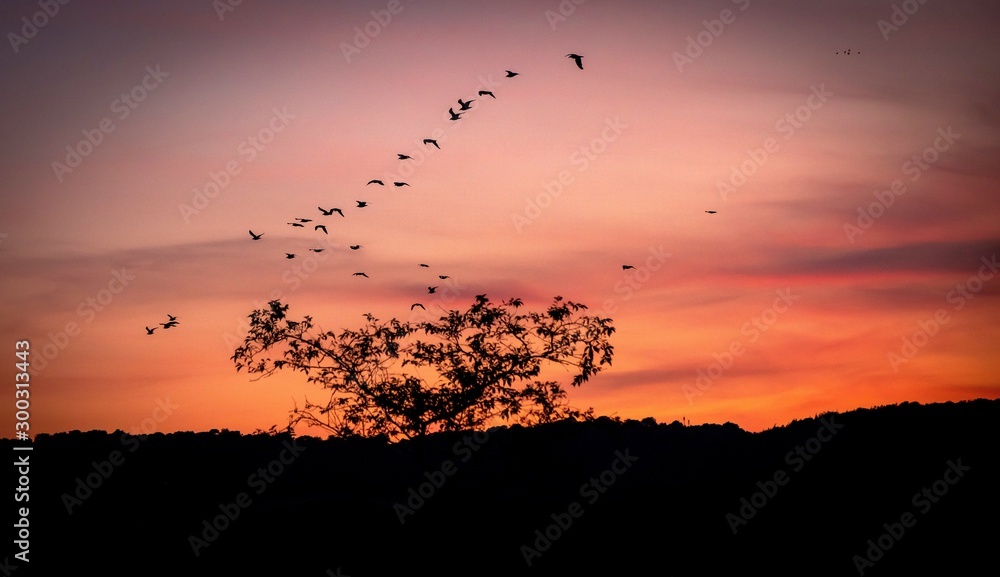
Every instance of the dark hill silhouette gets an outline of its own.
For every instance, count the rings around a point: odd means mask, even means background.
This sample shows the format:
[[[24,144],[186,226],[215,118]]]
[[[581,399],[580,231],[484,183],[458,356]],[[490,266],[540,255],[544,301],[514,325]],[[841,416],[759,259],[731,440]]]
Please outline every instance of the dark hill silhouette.
[[[531,428],[516,426],[480,432],[443,433],[391,445],[379,439],[329,439],[229,432],[153,434],[142,440],[120,432],[73,432],[37,436],[31,458],[31,564],[38,574],[67,574],[89,566],[103,575],[167,574],[202,575],[328,575],[327,570],[353,576],[413,574],[482,575],[649,574],[684,575],[704,574],[857,575],[854,555],[861,555],[908,511],[916,522],[897,538],[864,575],[916,574],[918,569],[947,566],[950,574],[978,574],[977,567],[995,566],[1000,468],[997,447],[1000,399],[926,405],[911,403],[816,416],[759,433],[749,433],[732,424],[688,426],[602,417],[590,422],[563,421]],[[196,558],[188,537],[203,532],[202,521],[220,514],[220,503],[240,512]],[[557,537],[528,567],[522,546],[529,546],[556,520],[573,519],[566,529],[548,528]],[[63,501],[87,476],[97,488],[68,512]],[[399,522],[411,488],[429,493],[433,478],[444,482]],[[741,499],[762,505],[733,532],[728,515],[740,515]],[[946,492],[926,507],[913,496],[938,482]],[[283,471],[269,482],[250,475],[284,459]],[[969,469],[960,477],[945,472],[958,460]],[[242,491],[253,501],[246,507],[232,505]],[[94,471],[117,459],[106,480]],[[769,486],[778,471],[786,473],[785,484]],[[594,477],[602,489],[581,487]],[[776,489],[762,504],[765,488]],[[9,456],[13,441],[2,441]],[[809,460],[794,452],[800,446]]]

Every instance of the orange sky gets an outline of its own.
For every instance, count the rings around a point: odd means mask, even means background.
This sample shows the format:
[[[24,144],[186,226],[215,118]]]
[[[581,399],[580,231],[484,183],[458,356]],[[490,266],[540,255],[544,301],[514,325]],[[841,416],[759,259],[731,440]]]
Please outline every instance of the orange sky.
[[[0,259],[6,298],[0,302],[0,343],[31,340],[31,433],[119,428],[133,432],[264,428],[285,423],[293,404],[322,394],[294,373],[253,382],[229,360],[250,311],[279,295],[294,316],[312,315],[327,328],[360,327],[363,313],[407,319],[411,303],[465,309],[479,292],[541,309],[557,294],[615,319],[615,365],[570,394],[573,404],[620,417],[734,423],[754,431],[822,412],[906,401],[929,402],[999,396],[1000,283],[993,268],[1000,248],[1000,73],[999,6],[972,2],[926,3],[893,25],[893,2],[732,2],[588,2],[467,2],[243,3],[220,15],[206,1],[69,4],[42,18],[37,3],[18,1],[0,7],[9,46],[2,52],[4,139],[0,140]],[[298,216],[327,224],[330,235],[286,224]],[[182,324],[147,337],[143,327],[166,321],[169,312]],[[447,120],[458,98],[476,100],[459,122]],[[365,186],[372,178],[407,181],[409,188]],[[14,436],[12,411],[0,416],[4,436]],[[317,206],[343,208],[345,216],[320,216]],[[563,55],[583,54],[583,71]],[[437,301],[425,289],[442,284]],[[441,151],[421,143],[437,137]],[[251,242],[247,229],[266,234]]]

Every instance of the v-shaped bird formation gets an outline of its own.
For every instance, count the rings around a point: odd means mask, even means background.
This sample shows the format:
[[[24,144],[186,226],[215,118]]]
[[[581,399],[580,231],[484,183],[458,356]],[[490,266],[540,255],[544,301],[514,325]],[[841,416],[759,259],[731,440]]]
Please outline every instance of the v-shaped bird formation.
[[[473,109],[473,103],[485,97],[497,100],[495,93],[490,90],[479,90],[476,96],[480,98],[457,99],[458,109],[453,105],[448,108],[448,121],[459,121],[467,113]],[[331,208],[317,207],[321,217],[329,217],[336,214],[343,218],[348,218],[343,209],[335,207]],[[291,227],[305,229],[314,219],[294,216],[292,220],[285,223]],[[579,69],[583,71],[582,54],[570,53],[564,56],[573,61]],[[321,232],[325,235],[329,235],[328,224],[312,224],[313,234]],[[438,140],[433,138],[424,138],[421,144],[442,150]],[[176,318],[168,315],[168,322],[158,324],[165,330],[178,325]],[[414,160],[412,156],[402,153],[396,153],[396,161],[403,162]],[[252,230],[248,230],[252,241],[259,241],[263,239],[265,232],[256,233]],[[369,200],[355,200],[357,210],[372,206]],[[364,185],[386,186],[385,181],[381,179],[371,179]],[[411,187],[410,183],[401,181],[392,181],[393,188]],[[521,73],[505,69],[505,78],[516,78]],[[364,246],[358,243],[347,245],[352,252],[360,250]],[[297,259],[297,252],[283,252],[285,259]],[[371,278],[364,271],[352,272],[355,277]],[[439,286],[428,286],[427,294],[435,294]],[[146,327],[147,334],[152,336],[158,327]],[[323,252],[324,248],[309,248],[310,252],[317,253]],[[439,280],[451,279],[449,275],[438,275]],[[622,265],[622,270],[635,269],[630,265]],[[430,268],[427,263],[419,263],[420,268]],[[416,302],[411,308],[419,307],[424,308],[422,304]],[[715,210],[707,210],[707,214],[716,214]]]

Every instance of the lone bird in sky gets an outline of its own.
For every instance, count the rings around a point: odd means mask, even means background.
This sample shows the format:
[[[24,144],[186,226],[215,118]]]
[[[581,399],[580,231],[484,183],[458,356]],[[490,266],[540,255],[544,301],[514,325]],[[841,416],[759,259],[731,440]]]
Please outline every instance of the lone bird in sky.
[[[573,59],[578,67],[582,70],[583,69],[582,60],[583,56],[571,53],[572,54],[567,54],[566,57],[569,58]]]
[[[635,269],[635,266],[631,265],[622,265],[622,270]]]
[[[404,182],[393,182],[394,186],[399,187],[406,186],[410,186],[408,183]]]
[[[256,234],[251,231],[253,230],[248,231],[252,238],[252,240],[260,240],[264,233]]]
[[[426,310],[424,306],[420,303],[414,303],[410,308],[411,311],[416,307]]]
[[[353,250],[358,250],[363,247],[361,246],[363,245],[350,245],[350,249]]]
[[[519,75],[519,73],[508,70],[506,70],[506,76],[507,78],[511,78],[515,76]]]
[[[342,210],[338,208],[332,208],[328,210],[321,208],[323,207],[318,207],[318,208],[324,216],[330,216],[335,212],[339,214],[344,217]]]
[[[158,327],[150,328],[147,326],[145,328],[147,335],[153,335],[155,330]],[[411,309],[412,311],[412,306]]]
[[[715,214],[718,212],[714,210],[706,210],[705,212],[709,214]]]
[[[370,278],[366,273],[362,272],[357,272],[352,275],[353,276],[362,276],[366,278]]]
[[[449,108],[450,118],[451,121],[459,120],[461,115],[455,112],[454,112],[453,108]]]
[[[384,182],[381,180],[375,179],[368,181],[367,185],[375,184],[382,185],[384,186]]]
[[[420,267],[424,267],[426,268],[430,266],[428,264],[420,263],[419,265]]]
[[[479,97],[480,96],[487,96],[487,95],[495,99],[496,99],[495,94],[491,91],[482,90],[478,92]]]
[[[363,208],[369,205],[367,201],[356,201],[357,203],[357,207],[359,208]]]
[[[438,144],[437,140],[433,139],[424,139],[423,142],[425,144],[431,144],[435,146],[436,148],[440,149],[440,147]]]
[[[437,291],[435,290],[439,287],[433,286],[429,286],[428,288],[428,292],[429,294],[433,294]]]
[[[438,275],[438,278],[442,280],[444,280],[450,278],[450,276],[446,275]]]
[[[475,99],[471,99],[468,101],[463,101],[460,97],[457,102],[459,103],[461,108],[459,109],[462,111],[468,110],[471,108],[471,104],[474,100]]]
[[[329,234],[325,225],[315,225],[314,230],[321,230],[325,233],[323,234]]]
[[[412,157],[404,154],[401,154],[397,153],[398,159],[399,160],[405,160],[412,159]]]
[[[295,254],[291,253],[285,253],[286,255],[286,259],[293,259],[297,256]]]

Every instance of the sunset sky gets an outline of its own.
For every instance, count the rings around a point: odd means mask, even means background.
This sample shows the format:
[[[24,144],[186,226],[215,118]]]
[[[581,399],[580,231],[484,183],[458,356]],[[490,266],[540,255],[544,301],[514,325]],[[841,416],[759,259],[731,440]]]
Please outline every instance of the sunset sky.
[[[753,432],[820,412],[911,401],[924,403],[1000,396],[1000,160],[1000,4],[988,2],[732,0],[664,2],[298,1],[70,2],[64,5],[15,0],[0,6],[6,45],[0,52],[4,137],[0,142],[0,254],[5,298],[0,303],[0,338],[13,366],[15,341],[31,341],[31,433],[100,429],[139,432],[282,427],[294,403],[322,397],[319,388],[292,372],[254,381],[230,360],[252,309],[280,296],[294,318],[309,314],[328,329],[359,328],[367,311],[382,319],[411,319],[410,304],[421,301],[431,313],[469,306],[480,292],[497,301],[516,296],[537,310],[559,294],[614,320],[615,363],[569,396],[572,404],[619,417],[737,424]],[[148,337],[144,327],[167,321],[168,312],[181,324]],[[458,122],[448,119],[459,98],[476,100]],[[0,415],[5,437],[13,436],[14,409]],[[316,207],[343,209],[344,215],[322,216]],[[297,217],[314,219],[303,229],[287,225]],[[583,71],[565,54],[583,54]]]

